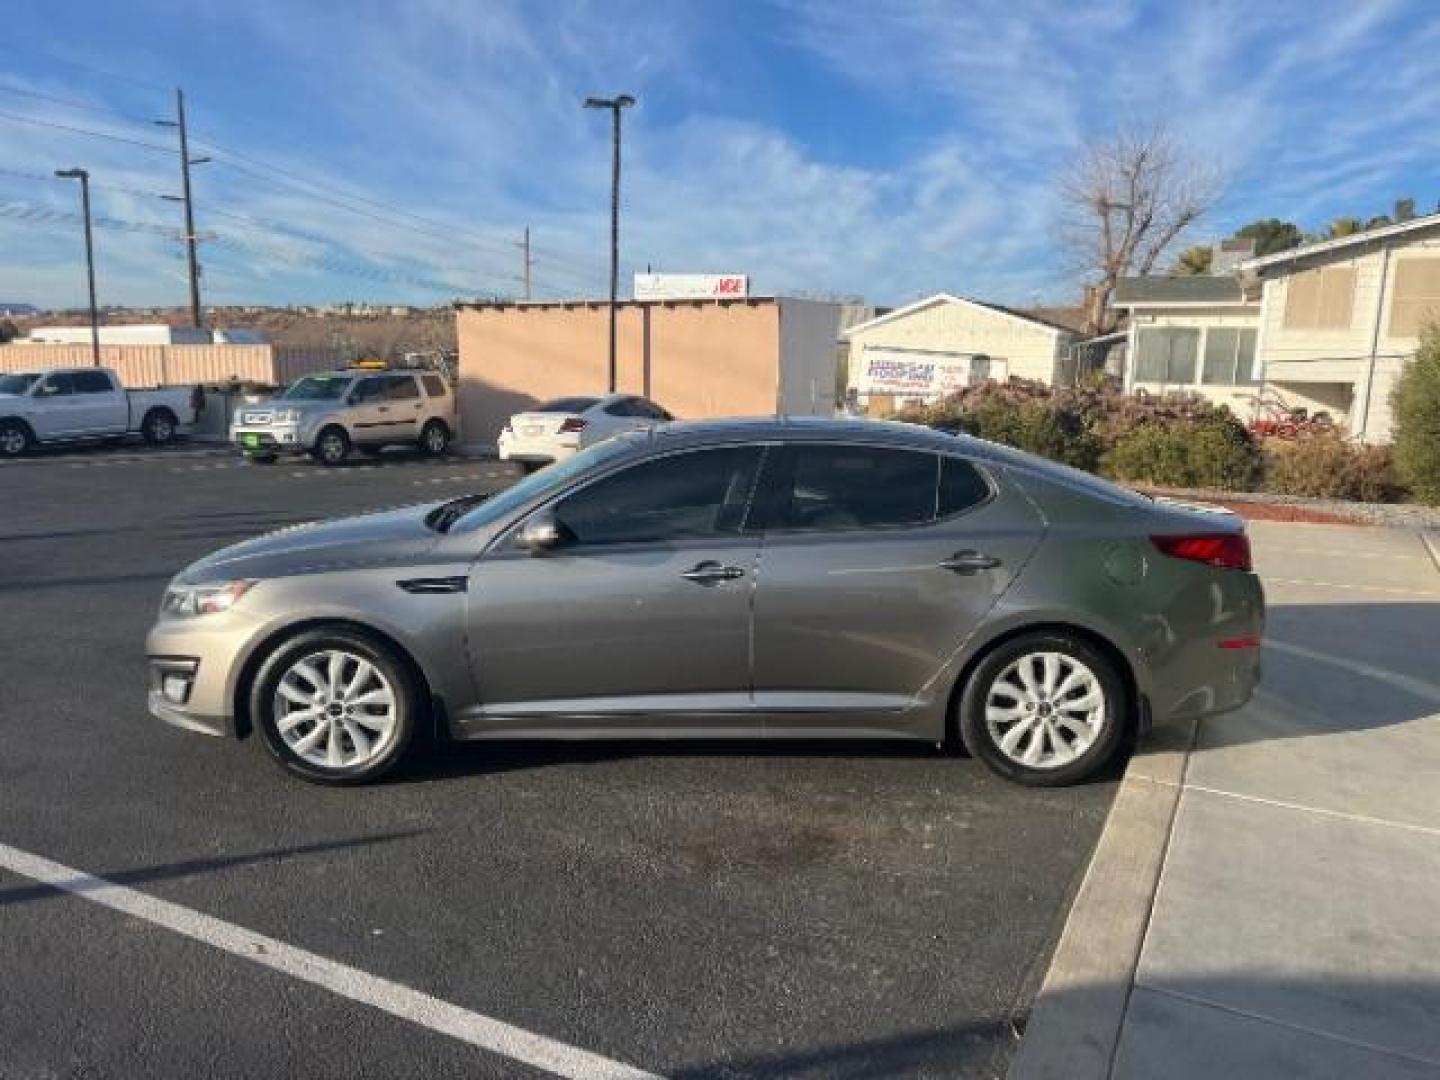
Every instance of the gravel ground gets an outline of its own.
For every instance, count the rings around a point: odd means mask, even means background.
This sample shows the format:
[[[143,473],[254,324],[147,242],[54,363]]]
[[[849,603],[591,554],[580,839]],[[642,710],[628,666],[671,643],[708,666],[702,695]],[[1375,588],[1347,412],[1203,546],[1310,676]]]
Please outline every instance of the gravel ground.
[[[1243,515],[1275,520],[1314,521],[1340,523],[1360,523],[1420,530],[1440,530],[1440,508],[1411,503],[1373,503],[1282,495],[1269,493],[1231,492],[1208,489],[1190,489],[1146,488],[1149,493],[1231,506]]]

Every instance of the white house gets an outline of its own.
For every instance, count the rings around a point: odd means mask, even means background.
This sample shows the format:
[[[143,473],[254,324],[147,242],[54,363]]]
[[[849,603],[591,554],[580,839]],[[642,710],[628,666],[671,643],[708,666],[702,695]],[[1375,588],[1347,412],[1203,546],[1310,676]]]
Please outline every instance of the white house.
[[[884,414],[906,404],[928,402],[976,381],[1017,377],[1053,383],[1065,362],[1069,346],[1079,338],[1070,328],[1037,316],[943,292],[850,327],[841,335],[850,344],[848,385],[857,405],[872,414]]]
[[[1242,417],[1253,416],[1255,396],[1261,388],[1287,405],[1326,411],[1363,442],[1389,442],[1392,426],[1390,395],[1399,372],[1416,350],[1423,327],[1440,318],[1440,213],[1242,261],[1233,276],[1124,279],[1117,288],[1115,304],[1132,316],[1126,390],[1191,390],[1228,404]]]

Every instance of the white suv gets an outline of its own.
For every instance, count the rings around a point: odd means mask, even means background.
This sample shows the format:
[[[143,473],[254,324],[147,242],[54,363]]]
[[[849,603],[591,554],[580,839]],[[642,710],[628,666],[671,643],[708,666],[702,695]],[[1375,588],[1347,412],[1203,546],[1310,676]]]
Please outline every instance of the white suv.
[[[341,464],[354,448],[372,455],[391,445],[412,445],[433,456],[444,454],[455,434],[455,398],[448,385],[437,372],[355,370],[317,373],[300,378],[277,397],[259,404],[241,406],[235,411],[231,437],[244,456],[255,462],[272,463],[281,454],[309,453],[326,466]]]

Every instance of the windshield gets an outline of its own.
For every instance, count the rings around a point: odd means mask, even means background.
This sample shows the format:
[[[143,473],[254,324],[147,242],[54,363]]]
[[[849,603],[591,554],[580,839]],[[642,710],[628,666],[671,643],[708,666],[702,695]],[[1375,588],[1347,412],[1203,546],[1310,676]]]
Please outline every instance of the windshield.
[[[347,375],[312,375],[301,378],[290,386],[280,397],[285,400],[337,400],[342,397],[353,381],[352,377]]]
[[[455,523],[454,528],[464,531],[488,525],[528,502],[564,486],[577,476],[597,465],[627,452],[637,441],[649,437],[643,433],[628,433],[607,439],[588,448],[563,461],[545,468],[528,476],[513,486],[491,497]]]
[[[21,395],[26,393],[40,376],[34,373],[27,374],[20,374],[0,375],[0,394]]]

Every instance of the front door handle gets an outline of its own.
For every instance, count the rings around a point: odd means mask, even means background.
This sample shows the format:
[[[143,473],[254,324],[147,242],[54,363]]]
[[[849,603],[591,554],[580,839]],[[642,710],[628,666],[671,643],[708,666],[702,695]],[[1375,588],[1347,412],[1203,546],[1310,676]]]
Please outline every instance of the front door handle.
[[[723,565],[713,560],[705,560],[688,570],[683,572],[681,576],[690,581],[702,584],[710,584],[737,579],[744,576],[745,571],[738,567]]]
[[[939,567],[963,575],[973,574],[982,570],[994,569],[1001,565],[1001,560],[974,550],[962,550],[939,563]]]
[[[388,406],[380,405],[382,406],[377,406],[377,412],[385,413],[389,411]]]

